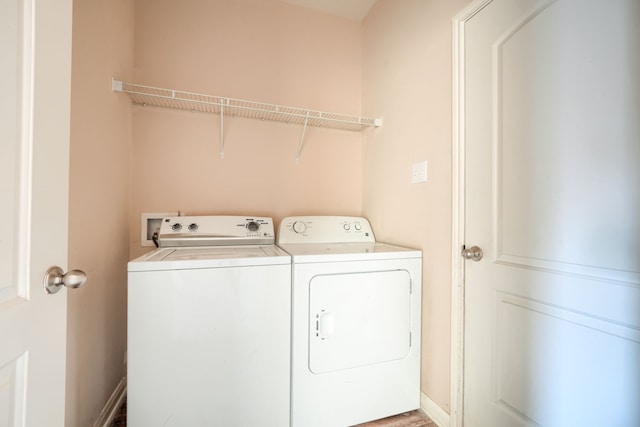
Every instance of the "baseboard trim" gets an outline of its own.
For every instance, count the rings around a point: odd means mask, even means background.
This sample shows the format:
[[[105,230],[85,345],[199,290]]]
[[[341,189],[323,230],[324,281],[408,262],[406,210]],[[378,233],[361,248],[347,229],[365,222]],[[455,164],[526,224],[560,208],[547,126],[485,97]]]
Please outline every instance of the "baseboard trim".
[[[449,427],[450,423],[450,416],[431,399],[425,394],[421,392],[421,410],[433,421],[440,427]]]
[[[119,410],[126,396],[127,382],[127,378],[125,375],[118,384],[104,407],[100,413],[93,427],[109,427]]]

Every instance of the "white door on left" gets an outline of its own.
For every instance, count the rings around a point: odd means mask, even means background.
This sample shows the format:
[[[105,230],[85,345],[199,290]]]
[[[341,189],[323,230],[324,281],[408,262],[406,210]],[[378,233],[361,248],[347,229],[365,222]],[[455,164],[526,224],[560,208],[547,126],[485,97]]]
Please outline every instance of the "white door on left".
[[[2,201],[0,211],[0,386],[0,426],[60,427],[64,425],[66,338],[66,289],[51,296],[43,289],[43,275],[50,265],[67,266],[69,148],[72,0],[3,0],[0,4],[0,141],[0,196]]]

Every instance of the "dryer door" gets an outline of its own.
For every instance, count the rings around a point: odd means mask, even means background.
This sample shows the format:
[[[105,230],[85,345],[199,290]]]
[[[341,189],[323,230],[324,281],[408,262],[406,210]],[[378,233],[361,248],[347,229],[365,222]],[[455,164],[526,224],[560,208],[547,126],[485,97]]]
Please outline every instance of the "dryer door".
[[[401,359],[409,354],[411,342],[411,277],[407,270],[391,270],[356,273],[317,275],[312,278],[309,284],[310,309],[309,314],[309,369],[314,373],[318,374]]]

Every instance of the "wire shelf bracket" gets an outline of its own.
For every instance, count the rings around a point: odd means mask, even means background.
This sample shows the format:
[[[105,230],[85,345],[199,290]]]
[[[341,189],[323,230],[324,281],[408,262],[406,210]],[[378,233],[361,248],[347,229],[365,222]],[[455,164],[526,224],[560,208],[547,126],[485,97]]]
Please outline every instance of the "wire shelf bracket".
[[[354,132],[361,132],[368,128],[382,126],[382,118],[369,118],[338,113],[324,112],[294,107],[209,95],[141,85],[119,81],[112,77],[112,91],[125,93],[129,95],[134,105],[147,106],[216,114],[220,114],[220,157],[224,158],[224,116],[239,117],[302,125],[302,132],[296,155],[296,162],[299,162],[305,136],[308,126],[329,128]]]
[[[220,134],[219,138],[220,150],[220,158],[223,159],[224,157],[224,100],[225,99],[221,100],[220,111]]]
[[[309,112],[307,112],[307,116],[306,117],[303,125],[302,132],[298,146],[297,152],[296,155],[296,163],[300,163],[300,157],[304,139],[308,123],[309,116]]]

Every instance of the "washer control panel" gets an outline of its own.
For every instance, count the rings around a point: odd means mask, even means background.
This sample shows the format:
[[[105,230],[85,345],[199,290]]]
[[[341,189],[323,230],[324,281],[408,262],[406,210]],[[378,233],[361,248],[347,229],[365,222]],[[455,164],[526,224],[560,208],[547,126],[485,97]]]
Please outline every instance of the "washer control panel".
[[[210,246],[252,244],[274,244],[275,240],[274,226],[271,218],[265,217],[239,216],[179,216],[177,217],[166,217],[162,219],[158,240],[158,246],[163,247],[192,246]]]
[[[368,243],[375,242],[375,238],[369,222],[365,218],[359,217],[335,216],[296,216],[284,218],[281,222],[278,230],[277,243],[281,244],[298,243]]]

